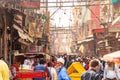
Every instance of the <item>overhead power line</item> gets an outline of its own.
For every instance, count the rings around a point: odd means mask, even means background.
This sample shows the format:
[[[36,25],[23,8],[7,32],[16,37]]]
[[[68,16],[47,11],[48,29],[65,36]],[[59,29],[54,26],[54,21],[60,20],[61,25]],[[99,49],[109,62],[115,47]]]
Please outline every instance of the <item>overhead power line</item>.
[[[75,5],[77,4],[73,5],[64,5],[60,6],[62,5],[58,6],[60,5],[56,6],[57,5],[53,6],[49,6],[48,4],[48,8],[61,7],[75,7],[88,6],[92,6],[105,5],[112,5],[110,4],[90,4],[86,5],[82,4]],[[40,8],[46,8],[46,6],[40,6]]]

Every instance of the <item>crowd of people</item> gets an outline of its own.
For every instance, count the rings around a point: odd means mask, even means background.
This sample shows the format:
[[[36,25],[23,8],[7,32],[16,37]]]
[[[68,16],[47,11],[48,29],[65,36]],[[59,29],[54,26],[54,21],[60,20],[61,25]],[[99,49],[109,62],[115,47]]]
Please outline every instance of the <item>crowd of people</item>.
[[[41,71],[39,72],[46,72],[47,74],[47,76],[46,77],[34,78],[28,79],[31,80],[72,80],[68,74],[67,72],[67,68],[73,63],[76,62],[80,62],[82,64],[86,71],[81,74],[80,76],[80,80],[120,80],[120,73],[119,66],[115,63],[111,61],[107,61],[99,59],[100,58],[90,57],[83,57],[79,56],[69,57],[68,59],[67,55],[62,55],[64,56],[51,56],[50,60],[46,60],[45,58],[37,58],[39,59],[33,58],[27,58],[25,59],[23,64],[19,63],[21,62],[15,61],[14,64],[10,67],[9,68],[7,64],[3,59],[3,57],[0,57],[0,80],[21,80],[23,79],[19,79],[15,76],[17,76],[17,72],[18,72],[22,69],[28,69],[35,72]]]

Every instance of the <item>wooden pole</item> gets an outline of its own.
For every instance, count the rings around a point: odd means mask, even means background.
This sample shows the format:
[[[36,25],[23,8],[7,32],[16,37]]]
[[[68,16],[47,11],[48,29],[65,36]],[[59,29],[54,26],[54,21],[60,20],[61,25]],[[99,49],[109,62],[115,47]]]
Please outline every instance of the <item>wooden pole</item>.
[[[2,55],[3,45],[3,40],[1,35],[0,42],[0,55]]]
[[[3,15],[4,21],[4,28],[5,26],[4,30],[5,28],[4,33],[4,58],[6,62],[8,58],[7,49],[7,30],[6,19],[6,15],[5,14]]]

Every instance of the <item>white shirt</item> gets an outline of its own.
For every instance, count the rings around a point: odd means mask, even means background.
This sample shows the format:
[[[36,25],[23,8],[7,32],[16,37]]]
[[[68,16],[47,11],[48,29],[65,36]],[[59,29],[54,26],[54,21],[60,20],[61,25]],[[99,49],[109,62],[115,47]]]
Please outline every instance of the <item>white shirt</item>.
[[[56,69],[52,67],[48,67],[49,70],[52,77],[52,80],[57,80],[57,73]]]
[[[120,79],[120,75],[119,68],[117,64],[115,64],[115,66],[114,70],[108,70],[108,65],[106,63],[104,70],[103,79],[109,78],[112,79],[116,77],[118,79]]]

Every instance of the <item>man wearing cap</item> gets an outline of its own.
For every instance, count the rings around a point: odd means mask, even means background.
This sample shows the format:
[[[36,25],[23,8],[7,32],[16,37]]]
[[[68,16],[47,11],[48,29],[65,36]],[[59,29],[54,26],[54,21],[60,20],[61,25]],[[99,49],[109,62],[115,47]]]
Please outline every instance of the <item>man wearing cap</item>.
[[[9,77],[10,79],[9,75],[9,71],[10,73],[8,66],[5,62],[4,60],[3,62],[3,56],[1,56],[0,59],[0,80],[10,80]]]
[[[65,60],[62,58],[58,58],[57,60],[59,68],[58,73],[58,80],[71,80],[71,79],[68,75],[65,67],[64,66]]]

